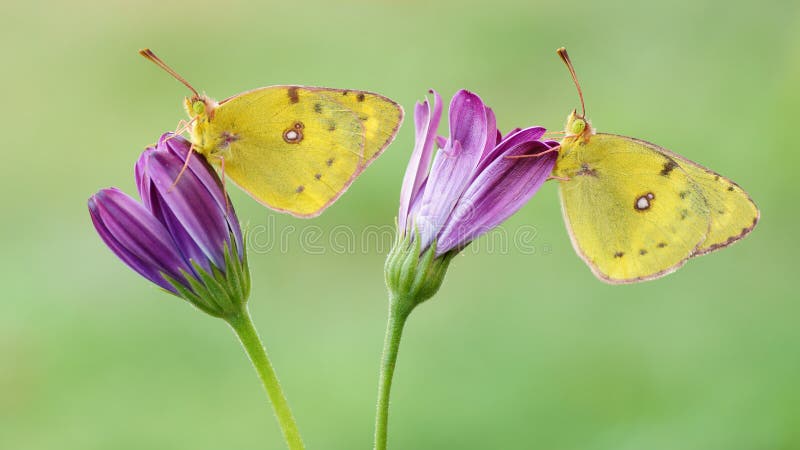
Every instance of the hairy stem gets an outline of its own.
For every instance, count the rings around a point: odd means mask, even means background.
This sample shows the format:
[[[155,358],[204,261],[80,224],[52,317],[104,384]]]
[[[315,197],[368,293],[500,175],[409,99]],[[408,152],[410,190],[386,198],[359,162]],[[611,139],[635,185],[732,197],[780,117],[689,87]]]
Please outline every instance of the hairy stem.
[[[397,308],[395,302],[390,301],[390,306],[384,343],[380,373],[375,427],[374,450],[387,450],[387,439],[390,393],[401,339],[404,326],[410,311],[404,308]]]
[[[240,340],[260,378],[267,393],[285,440],[290,450],[304,450],[304,445],[299,430],[275,372],[270,362],[265,349],[254,326],[246,307],[244,307],[239,315],[227,319],[229,323]]]

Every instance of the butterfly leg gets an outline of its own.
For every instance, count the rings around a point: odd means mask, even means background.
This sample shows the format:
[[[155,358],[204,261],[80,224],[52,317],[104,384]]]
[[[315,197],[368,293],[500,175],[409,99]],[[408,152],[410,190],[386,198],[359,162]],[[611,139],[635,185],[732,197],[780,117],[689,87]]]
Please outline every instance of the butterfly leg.
[[[226,211],[230,212],[230,207],[229,198],[226,189],[225,165],[225,157],[220,155],[216,157],[218,157],[220,161],[220,173],[223,191],[225,197],[226,207]]]
[[[534,154],[519,155],[507,156],[503,157],[506,159],[521,159],[526,158],[539,157],[552,152],[558,152],[560,149],[560,145],[551,148],[542,152]]]
[[[194,147],[195,146],[191,145],[186,155],[186,158],[184,163],[176,178],[172,184],[170,190],[175,187],[183,174],[188,167],[191,157],[194,152]]]
[[[180,135],[187,131],[192,124],[196,121],[198,117],[196,116],[194,117],[188,121],[181,119],[178,124],[175,131],[173,132],[173,136]]]

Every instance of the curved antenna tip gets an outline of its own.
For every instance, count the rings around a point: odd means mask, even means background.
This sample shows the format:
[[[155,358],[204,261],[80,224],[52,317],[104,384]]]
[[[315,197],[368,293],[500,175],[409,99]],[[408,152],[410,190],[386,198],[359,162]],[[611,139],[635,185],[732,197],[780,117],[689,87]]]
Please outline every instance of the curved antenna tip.
[[[198,92],[181,76],[173,69],[156,56],[153,51],[148,48],[143,48],[145,49],[140,49],[138,53],[147,59],[154,63],[172,76],[187,87],[196,97],[200,97],[199,96]]]
[[[557,53],[561,58],[567,67],[569,71],[578,92],[581,104],[582,112],[581,118],[585,118],[586,111],[583,96],[582,90],[578,81],[576,73],[573,65],[570,59],[565,47],[560,47],[557,51]]]

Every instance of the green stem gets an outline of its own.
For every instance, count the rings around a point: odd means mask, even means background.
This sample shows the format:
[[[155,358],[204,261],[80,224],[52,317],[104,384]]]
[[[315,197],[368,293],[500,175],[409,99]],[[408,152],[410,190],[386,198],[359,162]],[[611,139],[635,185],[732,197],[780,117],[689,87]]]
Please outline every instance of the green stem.
[[[384,343],[381,367],[380,371],[374,442],[374,450],[386,450],[387,446],[389,403],[391,387],[401,339],[404,326],[411,309],[397,308],[395,301],[390,301],[390,307]]]
[[[265,349],[258,335],[248,311],[245,305],[240,314],[227,319],[240,340],[258,374],[267,393],[285,440],[290,450],[304,450],[304,445],[296,423],[275,372],[270,362]]]

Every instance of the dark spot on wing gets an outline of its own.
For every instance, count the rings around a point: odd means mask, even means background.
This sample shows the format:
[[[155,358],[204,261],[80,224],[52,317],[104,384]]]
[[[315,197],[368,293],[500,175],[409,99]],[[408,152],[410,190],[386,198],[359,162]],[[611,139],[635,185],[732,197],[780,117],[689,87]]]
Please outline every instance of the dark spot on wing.
[[[287,93],[291,103],[298,103],[299,99],[298,92],[298,88],[293,86],[288,88]]]
[[[322,174],[321,173],[317,173],[314,175],[315,179],[320,180],[322,176]]]
[[[319,103],[315,103],[314,107],[314,111],[317,113],[321,113],[322,111],[322,105]]]
[[[669,159],[664,165],[660,173],[660,175],[665,176],[669,176],[669,175],[678,165],[676,162],[671,159]]]
[[[342,93],[343,96],[347,96],[349,92],[348,90],[344,90]]]
[[[366,96],[362,93],[359,93],[357,96],[357,101],[362,102],[364,101],[365,97]]]
[[[328,125],[327,130],[330,131],[335,131],[336,129],[336,122],[333,120],[329,120],[327,124]]]
[[[640,249],[639,254],[642,255],[646,255],[648,253],[646,249]]]
[[[624,256],[624,252],[618,251],[615,253],[614,254],[614,258],[620,258]]]
[[[296,188],[296,193],[302,193],[305,189],[305,187],[301,185]]]
[[[658,249],[659,248],[663,248],[667,246],[667,243],[665,242],[661,242],[657,244]]]
[[[581,176],[590,176],[595,177],[598,175],[597,174],[596,170],[592,169],[587,163],[583,163],[580,170],[576,173],[576,175]]]
[[[331,158],[330,157],[326,162],[327,166],[332,166],[335,160],[332,156]]]
[[[735,190],[733,186],[730,186],[726,189],[729,191],[733,192]]]
[[[689,213],[690,212],[686,209],[683,209],[682,211],[681,209],[680,216],[681,220],[687,219],[685,218],[688,217]]]
[[[284,141],[290,144],[294,144],[298,143],[302,141],[304,137],[302,130],[304,126],[301,122],[296,122],[293,127],[285,130],[284,129],[283,136]]]
[[[720,178],[719,175],[716,175],[714,178],[715,181],[719,181]]]
[[[687,191],[681,191],[679,194],[679,195],[681,199],[685,199],[689,194],[691,192]]]
[[[654,193],[650,192],[634,200],[634,209],[637,211],[644,211],[650,209],[651,205],[651,200],[655,199]]]

